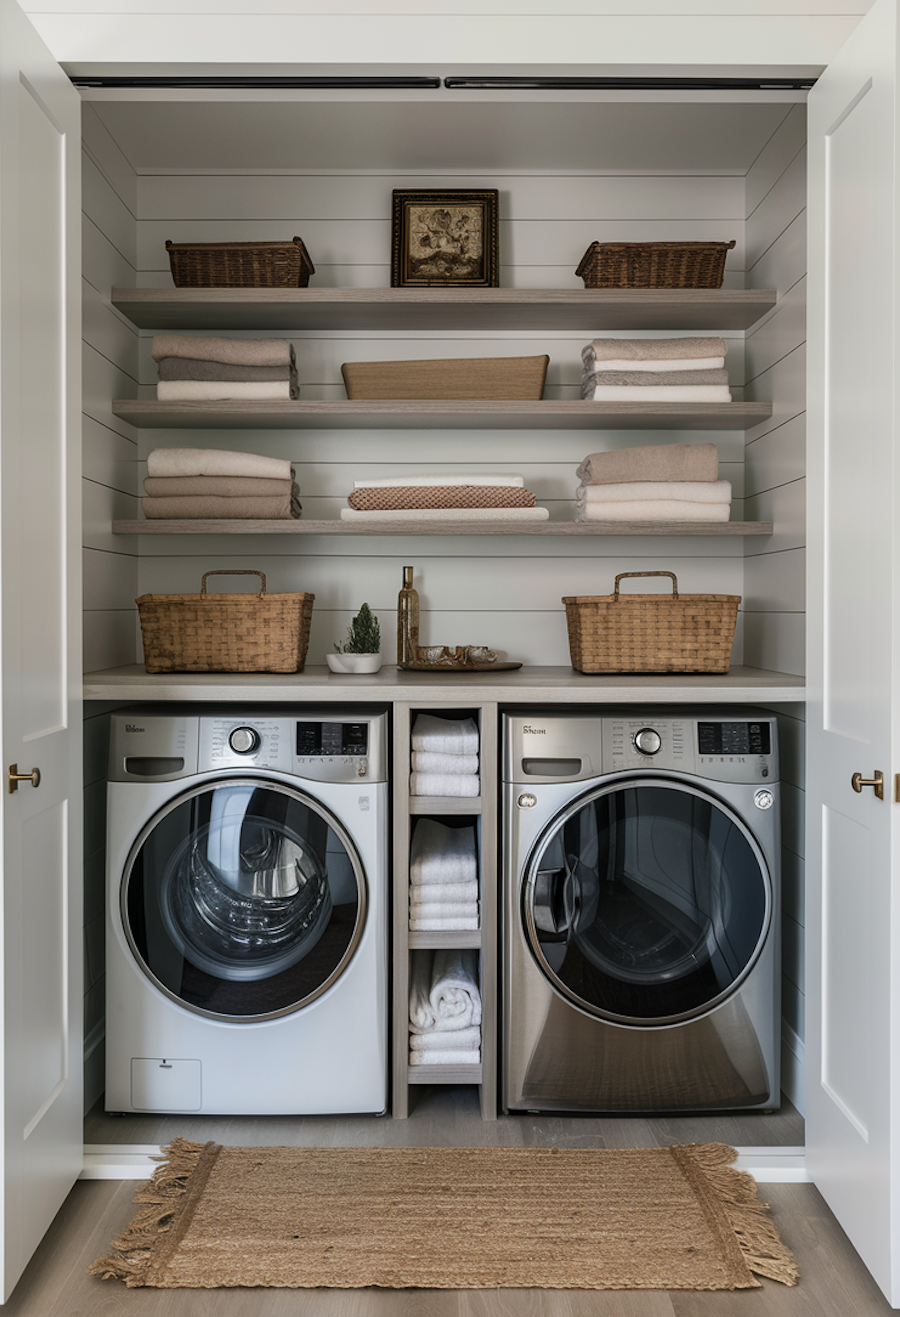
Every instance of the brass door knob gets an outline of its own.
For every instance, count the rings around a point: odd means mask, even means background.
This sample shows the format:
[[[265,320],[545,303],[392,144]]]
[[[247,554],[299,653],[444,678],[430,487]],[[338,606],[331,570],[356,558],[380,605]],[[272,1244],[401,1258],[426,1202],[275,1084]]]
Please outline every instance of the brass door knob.
[[[33,787],[37,788],[40,784],[41,778],[40,772],[38,768],[33,769],[30,773],[19,773],[17,763],[10,766],[8,773],[8,789],[9,793],[13,793],[17,791],[19,782],[24,781],[30,781]]]
[[[861,793],[863,788],[870,786],[874,789],[875,796],[880,800],[884,800],[884,784],[883,775],[879,770],[874,770],[872,779],[867,779],[863,778],[861,773],[857,772],[852,775],[851,782],[851,786],[855,792]]]

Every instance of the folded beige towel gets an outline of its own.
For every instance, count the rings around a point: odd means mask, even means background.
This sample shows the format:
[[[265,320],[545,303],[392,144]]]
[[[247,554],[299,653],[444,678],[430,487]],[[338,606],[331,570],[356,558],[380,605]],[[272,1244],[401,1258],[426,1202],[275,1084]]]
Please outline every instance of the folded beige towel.
[[[147,497],[142,500],[144,515],[149,519],[244,519],[263,520],[298,519],[301,512],[299,497],[295,495],[224,497],[210,495],[171,497]]]
[[[154,362],[169,357],[185,357],[194,360],[214,361],[230,364],[264,366],[295,365],[295,356],[292,344],[286,340],[276,339],[235,339],[219,337],[186,335],[174,333],[165,333],[153,336],[152,355]]]
[[[157,386],[157,400],[167,402],[199,402],[237,400],[248,401],[286,400],[296,399],[299,395],[298,389],[287,380],[281,381],[238,382],[187,380],[161,380]]]
[[[697,444],[647,445],[614,451],[599,452],[586,456],[575,472],[584,484],[616,484],[638,481],[654,482],[671,481],[716,481],[718,477],[718,451],[714,443]]]
[[[730,390],[725,386],[711,386],[692,387],[683,386],[673,387],[633,386],[629,387],[609,386],[596,387],[588,393],[587,400],[605,402],[617,402],[630,401],[652,403],[670,402],[683,404],[715,402],[732,402]]]
[[[577,487],[575,496],[576,506],[580,503],[600,503],[673,499],[691,502],[713,503],[730,502],[732,498],[732,484],[728,481],[646,481],[599,485],[582,485]]]
[[[290,461],[256,454],[214,449],[190,448],[159,448],[151,451],[147,463],[148,477],[216,476],[242,476],[281,479],[291,479],[293,475]]]
[[[630,521],[661,522],[727,522],[730,518],[730,503],[706,503],[675,500],[658,499],[615,503],[586,503],[576,513],[575,521],[620,522]]]
[[[459,474],[439,474],[429,473],[424,475],[396,476],[354,481],[354,489],[373,489],[386,487],[445,486],[466,485],[471,486],[490,485],[524,487],[524,478],[518,475],[465,473]]]
[[[584,370],[589,371],[600,369],[607,371],[621,371],[650,372],[670,370],[676,368],[680,371],[691,371],[725,368],[725,356],[712,356],[701,358],[690,358],[666,359],[656,358],[645,360],[631,360],[618,358],[597,360],[583,352]]]
[[[161,497],[207,495],[216,495],[221,497],[272,496],[290,495],[296,487],[291,479],[279,479],[232,476],[186,476],[182,477],[148,477],[143,480],[144,493],[151,497]]]
[[[611,371],[606,369],[585,373],[582,383],[582,396],[589,396],[592,389],[603,386],[629,387],[633,386],[646,387],[715,386],[728,385],[728,375],[726,369],[718,369],[690,371],[668,370],[655,372]]]
[[[549,509],[534,507],[514,508],[504,507],[475,508],[469,507],[455,508],[403,509],[387,511],[359,511],[349,507],[341,509],[341,520],[353,521],[383,522],[392,520],[403,521],[455,522],[464,521],[541,521],[549,519]]]
[[[583,349],[582,358],[588,357],[591,361],[620,360],[649,360],[653,359],[668,360],[683,358],[697,358],[725,356],[727,352],[727,344],[724,338],[695,336],[678,338],[621,339],[615,338],[594,340]]]
[[[533,493],[523,488],[508,486],[458,486],[400,486],[375,489],[353,490],[348,499],[349,506],[360,511],[390,511],[402,509],[490,508],[505,507],[535,507],[536,501]]]
[[[158,362],[158,375],[160,380],[193,380],[243,382],[276,381],[286,380],[296,384],[296,370],[289,364],[256,366],[176,357],[165,357]]]

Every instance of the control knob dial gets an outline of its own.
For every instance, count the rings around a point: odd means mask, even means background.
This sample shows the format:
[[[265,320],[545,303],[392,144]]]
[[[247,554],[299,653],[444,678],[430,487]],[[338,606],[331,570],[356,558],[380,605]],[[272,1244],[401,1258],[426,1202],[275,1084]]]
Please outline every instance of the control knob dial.
[[[636,732],[633,738],[633,744],[640,753],[650,755],[656,754],[661,748],[661,738],[657,731],[651,728],[643,728]]]
[[[257,731],[250,727],[243,726],[233,729],[230,733],[228,739],[229,746],[236,754],[250,754],[260,746],[260,737]]]

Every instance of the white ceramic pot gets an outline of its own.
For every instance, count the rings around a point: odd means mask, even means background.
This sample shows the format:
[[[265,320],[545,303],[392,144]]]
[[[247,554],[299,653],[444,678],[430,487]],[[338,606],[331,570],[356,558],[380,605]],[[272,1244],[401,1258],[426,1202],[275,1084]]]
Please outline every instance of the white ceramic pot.
[[[357,654],[330,652],[326,654],[327,665],[332,672],[347,674],[370,674],[378,671],[382,664],[382,657],[380,653],[374,654]]]

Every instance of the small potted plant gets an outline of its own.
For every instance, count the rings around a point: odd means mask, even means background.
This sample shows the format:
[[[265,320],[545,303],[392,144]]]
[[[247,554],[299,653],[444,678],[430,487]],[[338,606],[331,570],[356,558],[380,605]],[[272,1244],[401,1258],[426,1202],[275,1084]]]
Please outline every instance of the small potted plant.
[[[335,652],[326,655],[328,666],[334,673],[373,673],[379,670],[382,660],[380,649],[381,638],[379,622],[367,603],[363,603],[348,629],[348,638],[343,644],[335,642]]]

